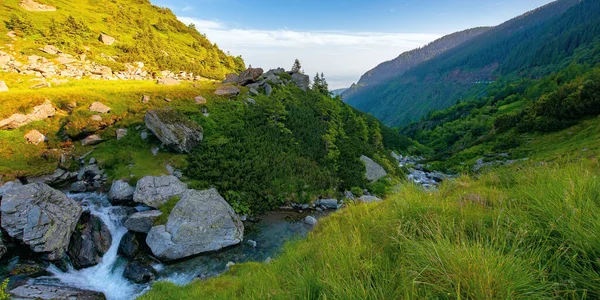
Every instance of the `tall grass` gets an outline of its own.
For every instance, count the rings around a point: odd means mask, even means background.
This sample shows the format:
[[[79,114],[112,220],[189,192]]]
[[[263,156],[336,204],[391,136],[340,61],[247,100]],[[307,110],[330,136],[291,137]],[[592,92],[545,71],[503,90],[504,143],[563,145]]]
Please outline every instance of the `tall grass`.
[[[487,173],[478,178],[463,177],[445,184],[436,192],[425,192],[414,186],[404,186],[385,202],[365,205],[354,205],[322,221],[307,239],[288,243],[278,258],[268,264],[253,263],[238,265],[222,276],[181,287],[159,281],[142,299],[423,299],[600,299],[600,187],[598,162],[589,162],[559,166],[535,166],[506,168]]]

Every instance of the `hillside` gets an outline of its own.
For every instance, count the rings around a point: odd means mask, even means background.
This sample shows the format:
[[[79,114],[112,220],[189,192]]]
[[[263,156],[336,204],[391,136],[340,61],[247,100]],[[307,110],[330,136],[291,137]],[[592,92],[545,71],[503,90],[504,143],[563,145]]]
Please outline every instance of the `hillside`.
[[[93,61],[111,68],[115,71],[126,70],[126,63],[143,62],[150,73],[157,73],[166,70],[176,73],[183,72],[190,73],[207,78],[223,80],[227,73],[238,72],[244,69],[244,63],[241,57],[234,57],[225,53],[192,26],[181,23],[169,9],[155,6],[146,0],[104,0],[92,1],[40,0],[43,6],[41,12],[37,1],[5,0],[0,5],[0,44],[9,44],[24,55],[35,55],[51,58],[56,57],[37,50],[47,45],[51,45],[76,58]],[[99,39],[101,33],[109,36],[104,44]]]
[[[596,16],[600,10],[600,4],[596,1],[561,0],[554,2],[496,27],[473,39],[467,44],[459,46],[415,67],[403,75],[383,84],[369,88],[345,100],[358,109],[371,113],[389,125],[405,125],[420,118],[433,110],[445,108],[454,104],[461,99],[466,100],[486,93],[489,83],[498,80],[517,80],[521,78],[538,78],[565,67],[573,61],[584,63],[595,63],[598,58],[598,42],[596,37],[600,31],[600,22]]]
[[[393,78],[401,75],[413,67],[419,64],[435,57],[443,53],[468,41],[490,29],[489,27],[480,27],[457,32],[440,38],[421,48],[416,49],[403,53],[396,58],[392,60],[384,62],[362,75],[359,81],[341,95],[344,98],[351,98],[353,94],[358,93],[366,87],[381,84]]]

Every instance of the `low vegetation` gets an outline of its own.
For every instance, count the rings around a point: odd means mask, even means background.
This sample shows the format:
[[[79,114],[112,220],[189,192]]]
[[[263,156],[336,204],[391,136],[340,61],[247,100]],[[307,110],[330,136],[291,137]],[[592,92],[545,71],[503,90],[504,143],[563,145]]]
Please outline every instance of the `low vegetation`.
[[[278,258],[267,264],[253,263],[233,266],[229,272],[219,277],[181,287],[165,282],[159,282],[141,299],[161,299],[166,295],[178,299],[202,298],[207,299],[437,299],[542,299],[555,298],[592,299],[600,297],[600,238],[597,234],[600,230],[600,180],[600,169],[597,160],[587,160],[581,163],[543,166],[524,165],[495,170],[476,177],[465,176],[443,184],[437,192],[428,193],[415,186],[406,185],[380,204],[354,205],[323,220],[307,239],[288,243]]]

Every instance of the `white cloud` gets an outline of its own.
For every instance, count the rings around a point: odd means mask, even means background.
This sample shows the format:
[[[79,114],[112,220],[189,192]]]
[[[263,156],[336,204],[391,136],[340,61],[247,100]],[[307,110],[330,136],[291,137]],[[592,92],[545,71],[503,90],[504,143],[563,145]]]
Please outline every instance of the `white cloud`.
[[[186,6],[181,10],[185,12],[194,10],[194,7],[192,6]]]
[[[230,52],[235,55],[242,55],[247,64],[266,69],[278,67],[291,68],[294,59],[298,58],[302,63],[306,73],[312,76],[317,72],[324,72],[332,89],[346,87],[358,80],[361,75],[381,62],[391,59],[406,51],[422,46],[439,37],[439,35],[431,34],[327,31],[262,30],[227,28],[223,23],[216,21],[204,20],[188,17],[178,17],[181,21],[187,24],[193,23],[200,32],[205,33],[210,40],[218,44],[220,48]]]

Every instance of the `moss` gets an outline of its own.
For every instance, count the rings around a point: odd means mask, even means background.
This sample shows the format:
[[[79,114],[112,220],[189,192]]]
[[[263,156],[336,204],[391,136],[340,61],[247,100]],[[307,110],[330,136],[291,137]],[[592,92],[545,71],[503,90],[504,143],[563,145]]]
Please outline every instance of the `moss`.
[[[154,220],[154,226],[165,225],[167,224],[168,218],[171,212],[180,200],[182,198],[179,196],[175,196],[173,197],[172,197],[166,202],[158,207],[158,210],[162,212],[162,215],[161,215]]]

